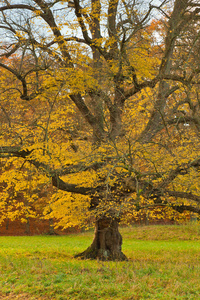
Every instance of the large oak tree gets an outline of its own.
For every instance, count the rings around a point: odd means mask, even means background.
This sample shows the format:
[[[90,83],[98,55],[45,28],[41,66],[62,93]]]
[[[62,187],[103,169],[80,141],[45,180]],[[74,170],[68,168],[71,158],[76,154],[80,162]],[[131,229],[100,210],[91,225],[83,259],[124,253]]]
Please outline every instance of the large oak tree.
[[[73,200],[67,204],[68,210],[59,215],[61,219],[71,211],[71,216],[82,207],[90,212],[95,219],[95,235],[92,245],[79,256],[88,258],[115,259],[123,260],[127,258],[121,251],[122,238],[118,230],[118,223],[121,217],[143,208],[151,210],[155,205],[171,211],[200,213],[199,158],[199,131],[200,127],[199,110],[199,86],[200,82],[199,53],[200,37],[199,33],[200,5],[197,0],[153,1],[121,1],[115,0],[103,1],[97,0],[87,1],[50,1],[40,0],[18,1],[4,0],[0,7],[1,18],[0,29],[1,39],[0,66],[2,70],[1,97],[2,131],[0,150],[3,162],[7,159],[22,161],[28,166],[44,173],[51,181],[53,186],[68,194]],[[28,104],[27,115],[23,113]],[[73,204],[78,199],[78,206]]]

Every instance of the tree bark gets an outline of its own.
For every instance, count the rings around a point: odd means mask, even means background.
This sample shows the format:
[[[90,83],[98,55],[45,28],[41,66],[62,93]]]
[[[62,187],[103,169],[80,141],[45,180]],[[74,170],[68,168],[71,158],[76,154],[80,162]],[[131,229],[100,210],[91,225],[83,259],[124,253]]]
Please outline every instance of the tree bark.
[[[108,217],[102,217],[100,220],[96,221],[95,226],[95,234],[94,239],[91,245],[83,252],[75,256],[76,258],[79,257],[83,259],[97,259],[105,261],[122,261],[127,260],[127,258],[123,253],[121,250],[122,241],[122,237],[118,229],[118,222],[116,219],[112,219]]]
[[[26,235],[30,235],[30,221],[29,217],[26,218],[25,229],[25,233]]]

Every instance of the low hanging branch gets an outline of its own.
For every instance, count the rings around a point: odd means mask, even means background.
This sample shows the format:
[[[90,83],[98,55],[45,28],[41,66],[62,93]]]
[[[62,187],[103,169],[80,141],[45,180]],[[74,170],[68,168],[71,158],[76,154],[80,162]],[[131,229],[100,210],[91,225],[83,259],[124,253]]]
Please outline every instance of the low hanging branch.
[[[148,198],[155,199],[155,205],[159,206],[162,202],[161,197],[167,195],[175,198],[191,200],[197,204],[195,206],[182,204],[178,205],[171,204],[171,207],[177,211],[182,212],[186,210],[193,212],[200,213],[200,209],[196,206],[200,204],[200,196],[194,194],[190,192],[178,191],[171,191],[166,189],[169,184],[179,175],[187,174],[191,167],[200,168],[200,157],[186,164],[179,166],[170,172],[168,176],[164,179],[160,185],[154,187],[151,183],[138,179],[136,183],[134,178],[124,181],[124,178],[120,178],[110,190],[114,196],[114,194],[118,195],[119,199],[114,201],[120,202],[120,198],[126,196],[126,198],[137,192],[137,185],[140,190],[140,194]],[[52,185],[57,188],[64,191],[84,195],[89,195],[91,198],[91,207],[97,206],[99,201],[105,193],[106,189],[106,184],[103,180],[97,187],[85,187],[63,181],[60,176],[82,172],[89,170],[96,170],[103,168],[111,159],[111,157],[102,162],[93,162],[89,164],[82,162],[73,165],[68,165],[60,169],[53,169],[48,165],[31,158],[32,150],[24,150],[20,147],[2,146],[0,149],[0,157],[7,157],[7,155],[13,157],[21,157],[38,169],[41,169],[46,175],[52,179]],[[127,181],[129,185],[125,184]]]

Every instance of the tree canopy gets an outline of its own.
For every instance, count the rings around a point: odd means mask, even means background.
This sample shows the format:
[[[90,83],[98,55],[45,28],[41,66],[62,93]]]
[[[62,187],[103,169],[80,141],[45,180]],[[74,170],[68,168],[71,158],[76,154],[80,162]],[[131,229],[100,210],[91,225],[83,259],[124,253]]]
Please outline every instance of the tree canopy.
[[[152,216],[163,211],[165,215],[177,217],[188,211],[200,215],[200,189],[199,178],[200,158],[199,154],[200,144],[199,138],[200,128],[199,110],[200,60],[199,54],[200,40],[200,5],[198,0],[150,1],[87,0],[59,1],[32,0],[25,1],[4,0],[0,6],[0,66],[1,70],[0,79],[1,131],[0,142],[1,168],[0,180],[2,192],[0,202],[2,220],[8,215],[14,218],[17,214],[35,216],[42,209],[46,218],[56,218],[59,225],[64,227],[87,223],[89,219],[96,220],[96,234],[92,246],[82,255],[88,257],[100,257],[104,259],[126,259],[121,250],[121,237],[116,227],[120,220],[128,222],[142,211],[148,211]]]

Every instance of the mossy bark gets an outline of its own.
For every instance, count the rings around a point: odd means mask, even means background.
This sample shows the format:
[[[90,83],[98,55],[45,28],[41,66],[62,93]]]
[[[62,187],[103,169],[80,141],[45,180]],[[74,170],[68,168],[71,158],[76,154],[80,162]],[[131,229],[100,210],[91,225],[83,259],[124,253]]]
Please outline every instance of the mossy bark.
[[[76,255],[75,257],[79,257],[83,259],[94,259],[116,261],[120,261],[127,260],[127,258],[123,253],[121,250],[122,241],[122,237],[118,229],[118,222],[115,218],[114,220],[109,218],[104,217],[97,221],[96,220],[95,227],[95,234],[94,239],[92,243],[85,251],[81,253]]]

